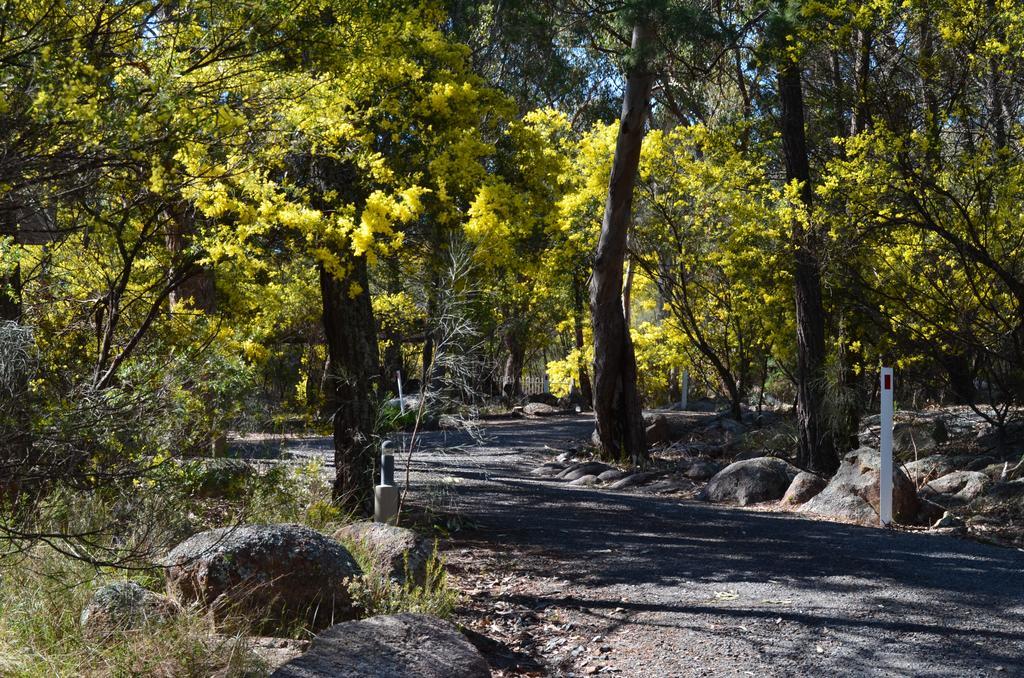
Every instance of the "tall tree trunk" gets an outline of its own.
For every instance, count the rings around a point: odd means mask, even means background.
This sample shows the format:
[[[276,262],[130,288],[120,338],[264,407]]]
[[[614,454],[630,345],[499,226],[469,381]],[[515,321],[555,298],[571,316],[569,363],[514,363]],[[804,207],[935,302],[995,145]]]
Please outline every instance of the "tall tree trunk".
[[[188,253],[196,233],[195,208],[191,203],[181,201],[168,207],[167,211],[174,222],[173,229],[166,237],[166,246],[172,258],[172,266],[169,276],[173,280],[183,275],[187,276],[175,285],[169,296],[170,305],[172,309],[186,302],[194,309],[206,313],[214,313],[216,309],[215,283],[213,271],[208,268],[197,266],[192,255]]]
[[[376,329],[369,292],[366,257],[351,257],[353,270],[349,278],[342,280],[336,278],[321,265],[319,271],[323,308],[323,321],[331,368],[330,380],[334,406],[333,423],[336,475],[333,490],[335,501],[344,508],[364,514],[369,511],[375,458],[372,436],[375,422],[375,410],[373,388],[379,363]],[[352,283],[358,284],[363,290],[353,298],[350,293]]]
[[[438,320],[439,303],[438,299],[440,280],[436,271],[432,276],[427,292],[427,316],[425,328],[425,338],[422,350],[421,371],[420,380],[421,378],[420,389],[422,394],[426,394],[430,389],[434,377],[435,343],[433,329]]]
[[[384,352],[382,357],[381,374],[386,390],[397,394],[397,373],[401,372],[403,380],[407,379],[402,351],[404,338],[395,327],[383,324],[380,328],[381,334],[384,341]],[[389,258],[385,263],[384,269],[387,291],[392,294],[398,294],[402,292],[402,285],[401,272],[396,258]]]
[[[579,392],[585,406],[592,407],[593,395],[589,371],[583,358],[585,345],[583,320],[585,299],[584,297],[583,282],[580,275],[576,273],[573,277],[574,311],[574,323],[575,347],[580,358],[577,365]]]
[[[504,333],[503,341],[507,354],[502,381],[502,393],[507,402],[511,403],[518,399],[523,394],[521,381],[525,358],[525,350],[523,342],[519,334],[520,328],[512,327]]]
[[[611,172],[607,201],[594,263],[590,294],[591,311],[594,339],[594,406],[598,435],[606,455],[612,458],[631,459],[638,464],[646,455],[646,441],[637,383],[637,374],[634,350],[622,305],[623,268],[635,181],[638,168],[653,77],[646,65],[647,51],[651,49],[650,28],[641,22],[634,27],[632,40],[633,60],[628,70],[619,130]]]
[[[839,466],[825,415],[825,317],[821,288],[820,251],[823,246],[823,235],[813,225],[807,230],[798,219],[793,222],[793,237],[795,253],[794,292],[796,311],[798,400],[797,405],[798,439],[797,462],[803,467],[822,474],[832,474]],[[801,70],[798,62],[788,59],[779,69],[779,90],[782,110],[781,127],[787,180],[801,182],[800,198],[809,211],[812,203],[812,191],[805,131]]]
[[[870,57],[872,41],[871,31],[867,29],[858,29],[856,37],[856,49],[854,75],[854,90],[855,100],[852,109],[850,128],[850,135],[859,134],[867,129],[870,114],[869,100]]]

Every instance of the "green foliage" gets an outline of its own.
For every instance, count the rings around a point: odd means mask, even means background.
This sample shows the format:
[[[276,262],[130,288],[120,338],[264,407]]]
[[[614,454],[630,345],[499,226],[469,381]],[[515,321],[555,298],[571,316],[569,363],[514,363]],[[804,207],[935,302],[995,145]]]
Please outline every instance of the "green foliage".
[[[200,611],[187,609],[170,619],[133,631],[118,633],[102,642],[84,636],[79,623],[79,613],[95,589],[115,578],[46,547],[39,547],[27,553],[6,558],[0,564],[0,670],[5,676],[34,677],[97,675],[159,675],[192,676],[209,675],[242,676],[261,675],[266,672],[266,664],[248,649],[245,639],[240,637],[211,638],[208,631],[208,621]]]
[[[425,583],[421,586],[414,583],[408,573],[408,561],[405,568],[407,575],[402,583],[391,580],[388,574],[377,571],[372,558],[361,557],[357,547],[353,550],[366,574],[349,588],[354,600],[366,616],[393,614],[401,612],[411,612],[433,615],[443,619],[449,618],[458,602],[458,593],[449,585],[443,557],[438,554],[436,542],[434,549],[427,562]]]
[[[304,464],[294,465],[279,464],[272,466],[251,482],[241,513],[248,523],[293,523],[304,524],[314,529],[327,532],[345,523],[345,517],[332,502],[330,481],[325,477],[322,461],[314,459]]]

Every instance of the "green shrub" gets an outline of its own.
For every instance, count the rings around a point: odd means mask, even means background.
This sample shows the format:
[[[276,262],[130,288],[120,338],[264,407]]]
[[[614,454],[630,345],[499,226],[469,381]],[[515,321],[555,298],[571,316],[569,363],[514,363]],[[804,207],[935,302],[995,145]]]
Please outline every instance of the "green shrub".
[[[351,585],[350,589],[354,600],[366,616],[413,612],[433,615],[442,618],[450,617],[458,601],[458,592],[449,586],[443,557],[438,554],[436,542],[434,550],[428,560],[424,585],[420,586],[413,583],[406,564],[405,583],[393,582],[386,574],[377,570],[372,559],[361,553],[356,545],[350,548],[365,573],[362,578]]]

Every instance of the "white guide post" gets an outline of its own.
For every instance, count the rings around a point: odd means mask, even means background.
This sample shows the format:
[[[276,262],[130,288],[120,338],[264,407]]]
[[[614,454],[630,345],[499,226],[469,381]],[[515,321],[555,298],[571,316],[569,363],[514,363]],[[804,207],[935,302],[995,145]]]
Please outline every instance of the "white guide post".
[[[684,369],[682,380],[681,398],[680,407],[681,410],[686,410],[688,406],[689,376],[689,371]]]
[[[879,511],[881,526],[888,526],[892,521],[893,469],[893,421],[894,415],[893,392],[893,369],[889,367],[882,367],[881,374],[880,449],[880,466]]]
[[[405,413],[405,408],[403,390],[402,377],[400,371],[396,371],[397,384],[401,415]]]

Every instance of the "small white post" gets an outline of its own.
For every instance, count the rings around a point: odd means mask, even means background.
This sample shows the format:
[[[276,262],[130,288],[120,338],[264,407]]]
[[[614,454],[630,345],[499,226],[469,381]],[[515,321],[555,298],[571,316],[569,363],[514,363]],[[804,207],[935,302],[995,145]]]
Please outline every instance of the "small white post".
[[[403,390],[402,377],[400,371],[396,371],[398,394],[400,404],[400,408],[401,414],[405,415],[405,410]]]
[[[394,456],[391,452],[391,441],[384,441],[381,447],[381,482],[374,487],[374,522],[395,524],[397,517],[400,500],[399,488],[395,485],[394,472]]]
[[[686,410],[688,406],[689,376],[689,371],[684,369],[682,380],[681,398],[680,407],[681,410]]]
[[[894,415],[893,392],[893,369],[889,367],[882,367],[881,374],[880,449],[880,465],[879,510],[880,522],[882,526],[888,526],[892,521],[893,478],[893,419]]]

